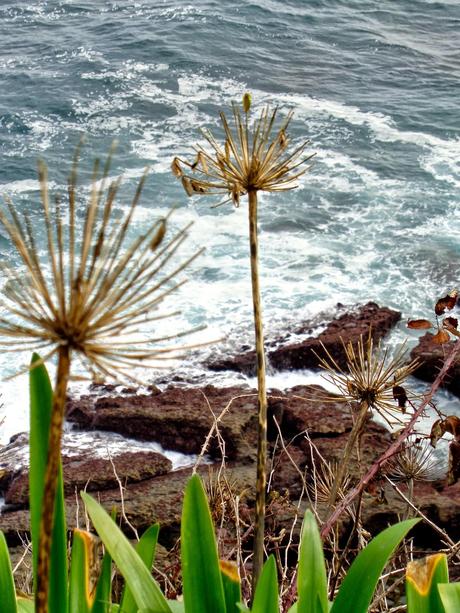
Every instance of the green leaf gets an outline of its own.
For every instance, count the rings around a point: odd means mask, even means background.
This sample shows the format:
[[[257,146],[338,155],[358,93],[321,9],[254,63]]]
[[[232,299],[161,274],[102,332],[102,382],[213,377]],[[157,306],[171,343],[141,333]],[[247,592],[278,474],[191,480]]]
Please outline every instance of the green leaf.
[[[460,610],[460,583],[456,583],[442,584],[438,584],[438,589],[440,594],[441,600],[445,610],[445,613],[458,613]]]
[[[73,537],[71,555],[71,561],[69,583],[69,613],[89,613],[91,609],[91,600],[89,590],[90,571],[89,566],[89,562],[93,543],[91,534],[83,530],[75,529],[73,532]]]
[[[41,365],[31,369],[29,374],[30,392],[30,459],[29,482],[30,517],[33,555],[34,585],[36,586],[36,579],[38,556],[38,545],[43,493],[48,450],[49,431],[51,418],[53,393],[49,377],[45,366]],[[60,467],[56,494],[50,565],[50,584],[49,613],[67,613],[68,595],[67,580],[68,576],[67,561],[67,540],[62,471],[62,465]],[[32,364],[41,359],[35,352],[32,357]]]
[[[91,609],[91,613],[106,613],[110,611],[111,604],[112,582],[112,559],[108,551],[105,551],[102,562],[100,575],[97,584],[93,605]]]
[[[85,503],[87,511],[95,528],[131,590],[137,605],[138,609],[152,609],[157,613],[172,613],[170,608],[158,585],[153,578],[142,560],[118,527],[106,512],[91,496],[82,491],[81,495]]]
[[[418,613],[444,613],[444,609],[438,588],[438,584],[444,583],[448,583],[448,574],[447,559],[445,555],[438,553],[409,563],[406,570],[406,591],[408,610]]]
[[[297,581],[298,591],[297,613],[328,613],[329,609],[327,587],[327,580],[323,550],[321,538],[315,518],[311,511],[307,510],[305,514],[302,527],[300,548],[299,555],[299,565]]]
[[[222,578],[218,558],[216,542],[209,507],[201,481],[198,475],[193,475],[187,485],[184,498],[181,528],[181,553],[184,600],[187,613],[225,613],[225,602]]]
[[[356,558],[348,571],[346,576],[334,601],[330,613],[367,613],[371,600],[381,573],[391,555],[399,543],[419,520],[406,520],[384,530],[374,538]]]
[[[264,565],[256,587],[255,593],[251,610],[252,613],[279,613],[279,604],[277,575],[275,559],[273,555],[270,555]]]
[[[0,531],[0,594],[2,606],[2,613],[17,613],[16,595],[15,590],[14,580],[12,572],[10,558],[6,540],[2,531]]]
[[[140,539],[136,546],[136,551],[150,573],[153,564],[159,531],[159,524],[155,524],[146,530]],[[137,607],[131,591],[128,586],[125,586],[120,603],[120,607],[123,613],[137,613]]]
[[[185,613],[184,603],[180,601],[174,600],[168,600],[168,603],[171,609],[172,613]]]
[[[31,599],[26,598],[22,597],[18,597],[17,602],[18,609],[18,613],[34,613],[35,610],[34,601]]]
[[[220,560],[220,566],[223,585],[226,609],[226,613],[238,613],[240,609],[237,606],[241,599],[241,585],[237,565],[233,562],[222,560]]]

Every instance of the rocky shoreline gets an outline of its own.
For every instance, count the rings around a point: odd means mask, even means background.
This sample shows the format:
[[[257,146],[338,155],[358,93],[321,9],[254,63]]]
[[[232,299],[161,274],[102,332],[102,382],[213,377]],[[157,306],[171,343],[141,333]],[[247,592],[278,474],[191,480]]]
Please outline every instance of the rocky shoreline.
[[[257,420],[256,410],[257,392],[244,385],[230,387],[171,385],[162,391],[153,386],[144,394],[128,387],[116,395],[112,386],[97,386],[93,392],[78,399],[67,399],[67,420],[80,430],[116,432],[129,438],[160,443],[163,448],[189,454],[199,455],[214,422],[218,419],[219,438],[212,436],[198,471],[209,481],[213,464],[219,465],[224,450],[228,476],[233,493],[241,497],[250,519],[253,501]],[[121,484],[125,516],[120,525],[132,537],[131,523],[139,532],[158,520],[161,526],[159,543],[167,548],[173,547],[179,534],[183,490],[194,466],[173,470],[171,461],[156,451],[125,451],[112,456],[96,457],[89,453],[66,455],[65,448],[63,458],[68,528],[85,524],[83,505],[78,503],[78,491],[86,488],[109,510],[122,505]],[[297,511],[296,502],[301,494],[303,483],[300,474],[310,475],[315,456],[319,454],[329,462],[339,461],[352,423],[348,408],[339,401],[325,402],[325,396],[331,396],[318,386],[299,385],[288,390],[269,390],[269,443],[271,458],[271,490],[288,502],[273,515],[271,528],[275,533],[291,525]],[[269,365],[278,370],[315,368],[324,345],[340,367],[345,367],[342,341],[354,341],[370,332],[375,340],[382,338],[400,319],[399,313],[372,303],[350,310],[341,309],[337,317],[316,337],[293,343],[278,343],[267,350]],[[29,536],[28,495],[28,474],[24,459],[28,436],[20,435],[0,452],[0,491],[6,503],[0,516],[0,525],[11,547],[19,545]],[[460,539],[460,483],[446,488],[443,483],[415,485],[415,500],[425,514],[456,540]],[[398,513],[404,514],[407,505],[388,487],[385,501],[373,492],[366,493],[363,502],[364,527],[373,533],[396,521]],[[367,465],[389,446],[391,435],[384,427],[370,421],[363,439],[363,462]],[[440,357],[424,336],[411,356],[423,359],[418,375],[426,381],[434,378]],[[253,352],[245,351],[233,357],[205,364],[208,370],[228,370],[252,374]],[[418,529],[416,536],[418,547],[429,549],[441,546],[439,536],[425,525]],[[447,388],[459,395],[458,377],[456,371],[447,382]],[[351,478],[358,477],[358,466],[353,462],[349,467]],[[280,433],[285,445],[280,444]]]

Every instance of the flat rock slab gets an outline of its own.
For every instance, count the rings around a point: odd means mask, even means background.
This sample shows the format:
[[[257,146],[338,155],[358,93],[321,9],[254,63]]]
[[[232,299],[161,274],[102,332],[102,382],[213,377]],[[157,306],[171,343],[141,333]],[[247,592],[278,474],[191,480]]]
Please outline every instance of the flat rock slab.
[[[74,457],[63,456],[64,490],[65,495],[72,495],[84,489],[88,491],[100,491],[116,488],[119,480],[123,485],[139,482],[171,472],[172,462],[160,454],[153,452],[128,452],[117,455],[110,459],[96,458],[86,459],[80,456]],[[23,507],[28,506],[29,486],[29,476],[27,470],[23,470],[13,478],[5,493],[5,504]]]
[[[360,337],[366,338],[370,332],[374,341],[378,341],[386,335],[389,331],[401,318],[401,313],[385,307],[380,307],[372,301],[362,306],[350,310],[340,315],[328,324],[325,329],[316,337],[307,339],[297,343],[283,344],[275,349],[267,349],[267,361],[270,366],[278,370],[290,370],[317,369],[319,361],[317,355],[325,356],[323,345],[341,368],[347,368],[343,343],[357,343]],[[223,371],[228,370],[240,372],[250,375],[255,375],[255,351],[245,351],[236,356],[207,363],[207,368],[214,371]]]
[[[413,375],[424,381],[432,383],[435,379],[443,365],[447,355],[454,344],[452,341],[443,345],[438,345],[432,342],[433,334],[428,332],[419,339],[419,343],[411,352],[411,359],[418,359],[421,365],[414,371]],[[455,395],[460,396],[460,359],[457,359],[450,369],[442,383],[442,386]]]

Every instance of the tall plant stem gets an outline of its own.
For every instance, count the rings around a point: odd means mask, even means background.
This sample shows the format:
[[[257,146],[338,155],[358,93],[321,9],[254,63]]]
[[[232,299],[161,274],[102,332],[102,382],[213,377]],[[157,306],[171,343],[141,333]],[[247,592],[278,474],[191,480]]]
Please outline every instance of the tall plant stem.
[[[37,572],[36,613],[48,613],[48,606],[50,575],[50,566],[51,544],[56,493],[61,453],[61,441],[65,408],[65,404],[70,368],[70,350],[67,344],[59,347],[57,373],[53,399],[48,448],[47,462],[42,503],[42,511],[40,527]]]
[[[253,577],[252,581],[253,595],[263,564],[264,538],[265,510],[266,484],[267,434],[267,402],[265,372],[265,359],[261,304],[258,267],[258,243],[257,220],[257,191],[248,191],[249,205],[249,228],[250,250],[251,276],[254,317],[257,364],[258,399],[258,435],[256,489],[255,518],[255,528],[253,554]]]
[[[332,512],[334,506],[337,498],[338,493],[342,485],[346,471],[348,467],[349,461],[357,440],[362,432],[365,423],[368,417],[368,403],[364,401],[360,403],[356,420],[354,423],[346,444],[341,460],[338,466],[329,497],[328,504],[328,514]]]

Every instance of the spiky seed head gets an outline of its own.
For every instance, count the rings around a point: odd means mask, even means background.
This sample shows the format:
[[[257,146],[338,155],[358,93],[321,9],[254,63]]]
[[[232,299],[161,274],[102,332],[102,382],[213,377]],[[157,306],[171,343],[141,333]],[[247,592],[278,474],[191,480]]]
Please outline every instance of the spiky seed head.
[[[415,435],[411,435],[405,441],[401,449],[387,464],[386,471],[391,478],[400,481],[408,481],[412,480],[425,481],[434,481],[442,477],[442,467],[439,462],[435,457],[434,450],[430,445],[429,440]]]
[[[382,349],[380,343],[375,347],[370,333],[365,341],[361,335],[357,344],[343,344],[346,358],[346,368],[342,369],[323,345],[325,356],[318,355],[319,363],[324,372],[323,376],[328,382],[336,387],[338,395],[333,397],[334,401],[341,400],[345,402],[366,405],[369,409],[377,411],[389,424],[401,423],[401,418],[397,415],[406,411],[407,394],[403,384],[407,377],[417,368],[418,364],[416,360],[406,364],[406,354],[404,344],[393,357],[389,356],[388,351]],[[402,401],[404,391],[404,403]]]
[[[313,157],[304,153],[309,141],[305,141],[291,150],[288,149],[289,141],[287,133],[293,114],[289,112],[276,129],[278,108],[264,107],[253,123],[249,126],[249,112],[251,105],[250,94],[244,94],[243,99],[243,116],[239,106],[233,103],[233,127],[224,112],[220,115],[225,137],[222,145],[208,130],[201,131],[209,147],[196,146],[196,157],[193,163],[176,157],[172,164],[172,173],[181,180],[188,197],[194,194],[205,194],[225,196],[220,204],[231,201],[237,207],[241,197],[252,191],[265,191],[270,192],[290,190],[297,187],[297,180],[310,168],[305,163]]]
[[[46,350],[43,360],[55,354],[60,346],[67,345],[73,354],[78,354],[93,376],[136,380],[132,373],[136,366],[160,365],[161,360],[178,356],[182,348],[176,346],[174,339],[193,330],[170,335],[161,332],[161,320],[178,313],[161,313],[158,308],[165,298],[181,285],[180,273],[198,254],[174,265],[177,251],[187,236],[187,227],[166,240],[170,215],[151,224],[138,238],[130,239],[132,219],[146,179],[146,173],[141,179],[123,220],[115,219],[114,206],[120,179],[107,186],[110,163],[110,154],[101,177],[98,172],[99,162],[95,163],[91,188],[84,214],[82,236],[78,235],[81,224],[77,211],[81,200],[77,184],[78,148],[68,182],[68,202],[65,208],[57,198],[52,206],[50,202],[46,165],[40,161],[41,219],[32,221],[26,213],[20,213],[8,199],[0,211],[0,224],[8,236],[23,265],[20,275],[4,260],[0,266],[6,280],[3,290],[2,311],[0,318],[0,346],[5,350]],[[141,336],[141,328],[158,326],[158,331],[150,337]],[[45,236],[46,256],[41,257],[38,246]]]

